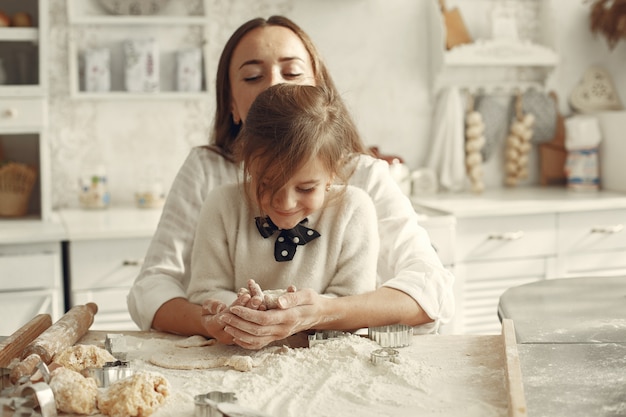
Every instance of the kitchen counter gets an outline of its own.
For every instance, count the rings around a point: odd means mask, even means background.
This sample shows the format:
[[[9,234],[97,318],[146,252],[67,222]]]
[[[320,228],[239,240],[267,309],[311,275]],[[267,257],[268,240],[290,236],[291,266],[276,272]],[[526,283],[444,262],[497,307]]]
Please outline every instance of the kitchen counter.
[[[157,227],[161,214],[161,209],[141,209],[133,207],[119,207],[115,206],[107,209],[99,210],[65,209],[58,211],[59,217],[67,233],[68,240],[110,239],[146,237],[151,238]]]
[[[25,219],[6,219],[0,220],[0,244],[5,244],[9,245],[17,244],[40,243],[58,242],[66,239],[66,231],[57,214],[53,214],[50,220],[45,221]]]
[[[500,318],[514,320],[529,415],[535,417],[585,417],[589,416],[606,417],[623,417],[626,412],[626,276],[604,277],[592,276],[581,278],[555,279],[518,286],[508,290],[501,296],[498,308]]]
[[[540,214],[548,212],[561,213],[576,211],[626,208],[626,194],[602,190],[589,192],[572,191],[564,187],[551,187],[525,186],[525,187],[489,189],[479,195],[467,192],[459,193],[440,193],[435,195],[411,198],[418,211],[421,206],[451,214],[458,218],[481,216]]]
[[[518,343],[550,343],[554,344],[579,343],[622,343],[626,345],[626,276],[604,277],[595,277],[552,279],[513,287],[504,292],[500,298],[498,308],[498,315],[502,318],[515,319],[516,336]]]

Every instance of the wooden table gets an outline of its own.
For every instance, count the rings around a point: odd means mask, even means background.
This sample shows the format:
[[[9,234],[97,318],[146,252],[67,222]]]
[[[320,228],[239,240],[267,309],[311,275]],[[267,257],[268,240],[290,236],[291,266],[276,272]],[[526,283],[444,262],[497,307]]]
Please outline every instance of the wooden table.
[[[381,348],[363,337],[352,336],[347,349],[336,351],[329,347],[322,347],[317,351],[325,358],[330,351],[329,359],[322,366],[332,365],[337,371],[329,374],[317,372],[305,363],[316,347],[300,349],[292,347],[284,357],[275,358],[274,364],[289,361],[295,368],[272,368],[272,362],[266,362],[263,366],[246,373],[225,369],[187,371],[159,369],[172,385],[172,403],[167,403],[152,416],[157,417],[194,416],[193,396],[215,390],[237,392],[238,402],[276,417],[309,415],[326,416],[351,415],[366,417],[442,416],[453,417],[481,416],[523,417],[527,416],[521,377],[519,359],[512,323],[506,320],[502,335],[426,335],[414,336],[410,346],[397,349],[400,355],[399,363],[372,364],[369,359],[371,347]],[[175,340],[176,336],[153,332],[124,332],[130,344],[128,356],[136,370],[156,368],[144,361],[152,339],[163,338]],[[90,331],[79,343],[102,345],[106,332]],[[267,378],[267,386],[258,387],[257,378]],[[356,373],[346,372],[351,363],[356,365]],[[419,381],[417,387],[411,387],[407,381]],[[276,375],[271,374],[270,369],[275,369]]]

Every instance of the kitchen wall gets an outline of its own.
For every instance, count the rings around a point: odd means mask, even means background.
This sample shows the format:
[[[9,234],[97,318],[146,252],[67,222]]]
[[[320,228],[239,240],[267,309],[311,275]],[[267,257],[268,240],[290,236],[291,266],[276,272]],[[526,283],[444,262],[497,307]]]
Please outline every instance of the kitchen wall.
[[[383,152],[402,156],[411,169],[422,166],[430,148],[429,136],[433,94],[433,64],[441,60],[441,52],[430,36],[437,12],[437,0],[209,0],[209,64],[214,78],[215,66],[224,43],[237,26],[253,17],[283,14],[297,21],[316,42],[353,114],[367,144],[379,146]],[[131,204],[135,188],[146,178],[159,179],[167,189],[191,147],[206,143],[214,109],[213,78],[209,82],[209,93],[206,100],[190,101],[99,101],[73,100],[69,95],[67,47],[68,26],[65,0],[50,0],[49,75],[49,136],[52,159],[52,200],[54,208],[77,207],[77,179],[84,169],[100,164],[106,166],[114,204]],[[602,38],[594,38],[588,31],[587,16],[588,6],[581,0],[506,0],[520,10],[521,27],[534,27],[532,22],[541,21],[538,30],[527,30],[528,35],[543,38],[561,55],[561,63],[548,79],[548,85],[565,98],[590,64],[604,65],[612,72],[620,95],[626,102],[626,42],[622,42],[611,53]],[[495,0],[448,0],[448,8],[458,5],[466,17],[468,27],[475,38],[488,36],[488,11]],[[569,114],[565,99],[561,103],[562,113]]]

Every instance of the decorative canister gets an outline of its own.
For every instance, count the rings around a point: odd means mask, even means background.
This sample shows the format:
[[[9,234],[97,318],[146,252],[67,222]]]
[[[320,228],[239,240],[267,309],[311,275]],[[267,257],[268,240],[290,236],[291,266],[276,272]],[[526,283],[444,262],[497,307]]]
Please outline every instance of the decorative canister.
[[[79,179],[79,184],[80,188],[79,193],[79,201],[82,208],[89,209],[104,209],[109,207],[110,203],[110,195],[108,189],[108,181],[105,169],[100,166],[95,168],[92,173],[83,174]]]

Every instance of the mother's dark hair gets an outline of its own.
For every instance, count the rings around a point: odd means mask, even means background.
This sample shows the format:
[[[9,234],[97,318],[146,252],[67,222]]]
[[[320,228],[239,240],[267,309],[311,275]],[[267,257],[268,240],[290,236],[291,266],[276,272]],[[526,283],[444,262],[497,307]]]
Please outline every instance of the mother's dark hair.
[[[229,69],[234,50],[245,35],[256,28],[272,26],[281,26],[287,28],[293,32],[300,38],[309,54],[311,61],[316,84],[330,89],[336,93],[336,88],[320,55],[310,37],[296,24],[288,18],[281,16],[272,16],[267,19],[261,18],[255,18],[245,23],[234,32],[227,42],[222,52],[218,65],[216,77],[216,110],[210,142],[213,148],[218,151],[224,156],[231,158],[233,142],[239,133],[241,125],[235,124],[232,118],[232,94],[229,73]]]

